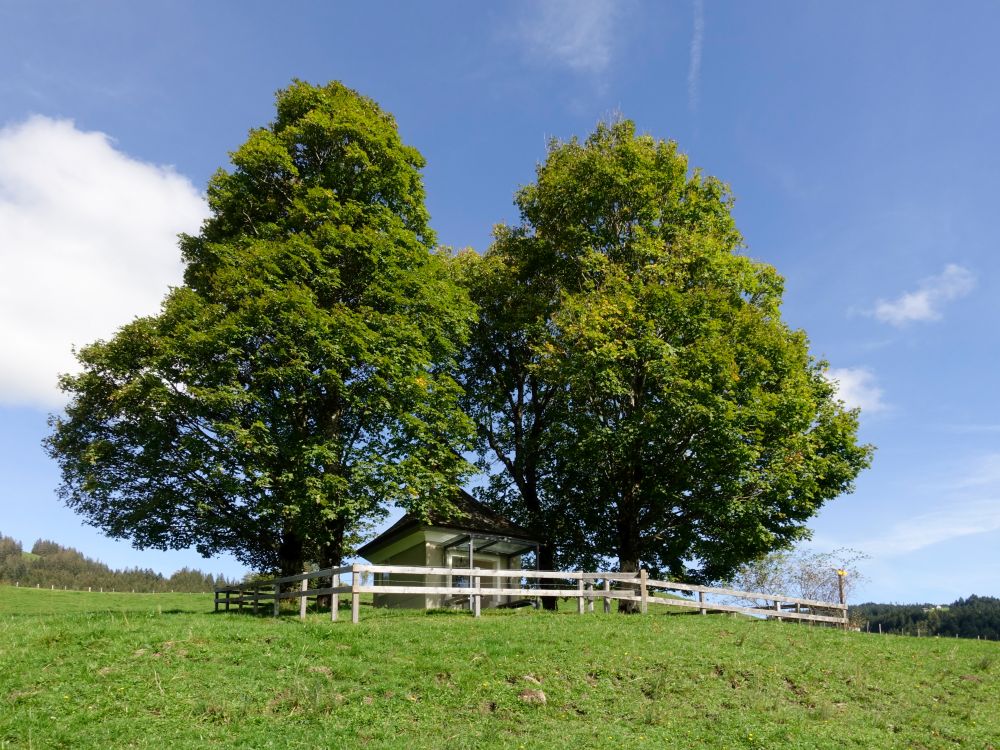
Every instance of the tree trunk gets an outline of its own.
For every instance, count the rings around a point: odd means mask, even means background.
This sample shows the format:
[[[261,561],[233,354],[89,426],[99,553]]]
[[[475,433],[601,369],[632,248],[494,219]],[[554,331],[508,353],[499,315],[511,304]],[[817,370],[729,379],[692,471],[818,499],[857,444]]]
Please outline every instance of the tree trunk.
[[[636,573],[639,569],[639,532],[634,520],[634,516],[626,510],[619,510],[620,515],[619,522],[619,541],[618,545],[619,571],[625,573]],[[619,613],[637,613],[641,610],[638,603],[619,599],[618,606]],[[637,584],[631,587],[635,595],[639,595],[639,588]]]
[[[618,600],[618,613],[633,614],[640,612],[640,606],[637,602],[622,600]],[[620,558],[619,571],[625,573],[636,573],[639,569],[639,565],[638,560]],[[630,586],[634,595],[639,596],[639,591],[638,584]]]
[[[327,521],[324,525],[324,538],[319,547],[319,559],[317,563],[321,569],[340,567],[343,557],[343,544],[345,529],[345,522],[341,519]]]
[[[301,538],[295,530],[285,526],[278,550],[278,561],[281,577],[297,574],[303,572],[305,562],[304,557],[303,543]]]
[[[343,559],[343,544],[345,529],[345,522],[341,519],[324,523],[324,540],[320,547],[318,564],[320,569],[325,569],[339,567]],[[317,606],[323,609],[331,606],[332,599],[330,595],[317,596]]]
[[[302,573],[305,564],[302,539],[293,528],[285,526],[278,549],[279,578]],[[284,590],[288,589],[288,584],[280,584],[279,589]]]
[[[550,570],[554,569],[554,548],[550,545],[541,545],[539,549],[539,569],[544,570]],[[556,611],[558,604],[558,600],[554,597],[541,597],[543,610]],[[539,587],[544,581],[539,580]]]
[[[528,512],[529,519],[526,525],[532,535],[539,544],[538,558],[536,567],[541,570],[555,570],[555,549],[553,544],[547,540],[549,536],[545,517],[543,513],[537,487],[537,479],[534,460],[530,455],[525,461],[527,468],[523,474],[515,474],[515,482]],[[556,611],[558,604],[557,599],[553,597],[541,597],[543,610]],[[542,586],[543,581],[539,580],[537,585]]]

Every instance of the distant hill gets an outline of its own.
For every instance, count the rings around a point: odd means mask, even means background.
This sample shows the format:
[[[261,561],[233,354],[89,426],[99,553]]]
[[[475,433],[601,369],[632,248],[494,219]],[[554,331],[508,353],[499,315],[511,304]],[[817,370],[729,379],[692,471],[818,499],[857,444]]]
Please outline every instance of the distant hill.
[[[225,579],[185,567],[168,577],[149,569],[132,569],[114,570],[105,564],[87,557],[77,550],[43,539],[37,540],[30,551],[23,550],[21,542],[0,534],[0,583],[30,587],[50,587],[76,589],[96,589],[145,592],[200,592],[211,591],[215,585],[226,583]]]
[[[906,605],[867,603],[850,607],[851,621],[860,624],[863,630],[877,631],[881,625],[881,632],[910,635],[974,638],[1000,640],[1000,598],[973,595],[944,606],[929,604],[910,604]]]

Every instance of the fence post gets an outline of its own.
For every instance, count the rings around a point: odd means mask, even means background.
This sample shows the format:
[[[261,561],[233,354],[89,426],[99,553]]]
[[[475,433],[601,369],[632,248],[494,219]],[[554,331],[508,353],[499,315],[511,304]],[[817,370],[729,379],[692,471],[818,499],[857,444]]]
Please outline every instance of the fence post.
[[[257,615],[259,606],[259,585],[255,583],[253,590],[253,612],[255,616]]]
[[[360,579],[359,566],[356,562],[352,567],[352,623],[356,624],[359,622],[360,606],[360,595],[359,591],[360,585]]]
[[[592,595],[593,585],[592,581],[587,581],[585,588],[588,594],[586,602],[587,613],[594,613],[594,600]]]
[[[468,576],[470,592],[469,593],[469,608],[475,617],[475,599],[471,591],[473,585],[474,569],[474,539],[470,533],[469,542],[469,546],[468,550],[469,554],[469,569]]]
[[[273,616],[278,618],[280,611],[280,584],[276,583],[275,582],[274,587]]]
[[[300,619],[305,619],[307,606],[307,598],[304,593],[308,588],[308,579],[303,578],[300,587],[300,596],[299,594],[300,602],[299,611]],[[304,571],[305,574],[308,571]]]
[[[331,593],[331,621],[334,622],[338,620],[339,600],[339,594],[335,593]],[[331,588],[339,588],[340,584],[340,575],[338,574],[331,577]]]
[[[781,604],[780,600],[775,600],[773,604],[773,606],[776,612],[780,613],[781,611]],[[779,619],[780,621],[780,618],[776,618]]]
[[[225,592],[226,595],[225,600],[225,611],[228,612],[230,611],[230,598],[231,594],[228,588]]]
[[[707,610],[704,605],[705,599],[705,591],[699,591],[698,596],[699,604],[701,605],[699,611],[701,615],[707,615]]]
[[[481,609],[481,594],[475,593],[473,596],[473,613],[474,617],[480,617]],[[479,575],[475,575],[472,579],[473,590],[478,591],[480,588],[481,582],[480,584],[481,579]],[[474,570],[478,571],[478,567]]]
[[[605,578],[603,582],[603,588],[605,595],[603,598],[603,609],[605,614],[610,614],[611,608],[611,600],[609,595],[610,591],[611,582],[609,578]]]
[[[841,605],[846,605],[845,592],[845,578],[847,574],[847,570],[839,569],[837,570],[839,594],[839,601]],[[848,612],[846,607],[842,611],[843,627],[844,631],[848,630]]]
[[[647,590],[647,584],[648,572],[644,568],[640,570],[639,578],[640,576],[640,596],[641,600],[640,605],[640,610],[641,614],[646,614],[648,601]]]
[[[581,572],[579,572],[578,585],[578,614],[584,614],[585,609],[584,590],[584,580]]]

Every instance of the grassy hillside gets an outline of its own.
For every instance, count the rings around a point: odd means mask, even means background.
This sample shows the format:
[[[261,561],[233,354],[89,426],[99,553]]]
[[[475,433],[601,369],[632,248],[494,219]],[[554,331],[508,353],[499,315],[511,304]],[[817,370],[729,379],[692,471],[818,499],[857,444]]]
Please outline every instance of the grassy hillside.
[[[328,615],[313,615],[306,621],[211,613],[211,596],[191,594],[93,594],[0,588],[0,747],[249,747],[522,748],[544,747],[909,748],[1000,748],[1000,645],[986,642],[877,636],[725,616],[665,615],[630,616],[519,611],[473,619],[465,614],[403,614],[363,609],[361,625],[328,622]]]

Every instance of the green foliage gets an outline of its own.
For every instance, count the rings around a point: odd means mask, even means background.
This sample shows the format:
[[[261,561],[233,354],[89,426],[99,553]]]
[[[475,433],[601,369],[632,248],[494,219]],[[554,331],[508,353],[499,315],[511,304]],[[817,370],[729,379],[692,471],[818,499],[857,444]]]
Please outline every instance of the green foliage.
[[[471,338],[462,374],[469,412],[479,427],[483,467],[500,467],[484,495],[557,548],[556,559],[590,565],[595,558],[617,557],[623,569],[647,568],[690,580],[717,580],[732,574],[739,564],[807,536],[805,524],[827,500],[851,489],[854,478],[870,461],[871,447],[857,444],[858,413],[844,408],[824,374],[825,364],[811,358],[805,333],[789,329],[779,317],[783,280],[772,267],[745,257],[731,214],[732,197],[724,184],[690,169],[675,144],[637,135],[629,120],[598,126],[586,141],[553,142],[534,182],[517,193],[522,225],[497,228],[494,244],[480,261],[466,254],[458,265],[482,317]]]
[[[225,583],[224,579],[184,567],[167,577],[150,569],[133,569],[113,570],[105,564],[87,557],[77,550],[46,540],[36,540],[31,553],[21,553],[21,543],[9,537],[0,536],[0,583],[20,586],[80,590],[90,588],[95,590],[153,592],[209,592],[218,583]]]
[[[361,625],[329,622],[327,614],[281,618],[210,614],[212,597],[192,595],[96,595],[6,589],[0,592],[0,747],[140,747],[601,748],[910,748],[991,747],[1000,731],[997,645],[975,641],[891,638],[726,616],[656,615],[629,617],[533,612],[438,615],[401,614],[363,608]],[[519,696],[527,689],[545,692],[546,704],[528,703]]]
[[[881,632],[896,634],[989,639],[1000,640],[1000,598],[972,595],[943,607],[927,604],[912,604],[908,605],[865,603],[851,608],[851,618],[869,631],[878,631],[881,625]]]
[[[460,254],[454,263],[459,277],[479,310],[460,369],[460,378],[465,390],[463,407],[477,425],[479,468],[489,476],[489,485],[478,492],[492,507],[516,519],[542,543],[540,565],[544,570],[597,563],[583,524],[577,522],[558,484],[554,434],[563,399],[558,387],[539,375],[540,347],[549,338],[548,323],[557,298],[557,289],[550,273],[538,272],[535,255],[521,252],[524,241],[518,231],[498,226],[496,242],[483,257],[471,252]]]
[[[333,565],[390,501],[420,514],[432,506],[449,507],[448,494],[466,468],[460,456],[471,429],[457,402],[460,390],[447,371],[473,314],[464,293],[449,279],[443,259],[434,254],[420,175],[423,157],[400,141],[393,118],[371,101],[337,83],[319,87],[297,82],[277,95],[277,116],[231,155],[233,170],[216,172],[208,187],[211,214],[198,235],[181,237],[186,283],[168,294],[158,316],[134,320],[111,339],[86,346],[77,354],[83,372],[62,377],[61,386],[71,399],[64,416],[53,416],[46,446],[62,470],[61,497],[92,525],[144,548],[196,547],[205,555],[228,550],[250,567],[299,572],[306,561]]]

